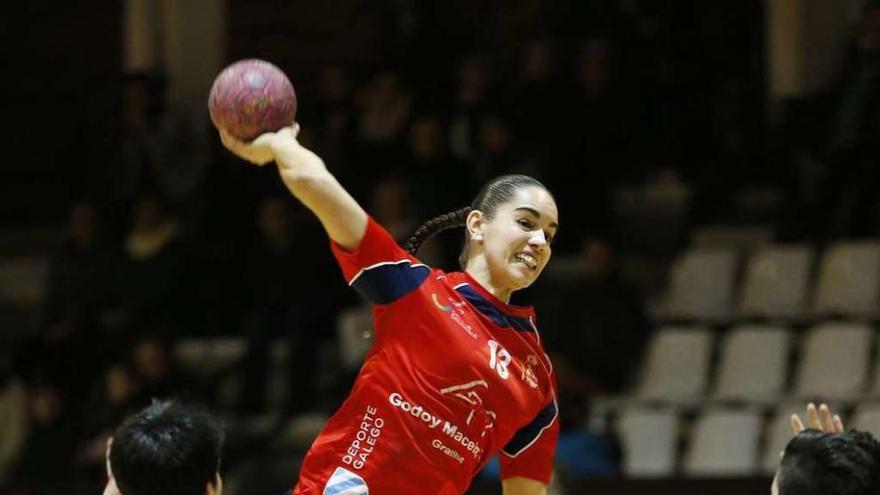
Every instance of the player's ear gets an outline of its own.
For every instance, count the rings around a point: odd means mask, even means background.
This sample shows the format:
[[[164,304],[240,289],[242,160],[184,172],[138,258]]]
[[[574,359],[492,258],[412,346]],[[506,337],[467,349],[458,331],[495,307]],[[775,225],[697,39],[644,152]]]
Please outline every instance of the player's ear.
[[[468,232],[468,238],[477,241],[481,241],[482,239],[483,231],[486,219],[483,213],[478,210],[470,210],[466,219],[466,228]]]

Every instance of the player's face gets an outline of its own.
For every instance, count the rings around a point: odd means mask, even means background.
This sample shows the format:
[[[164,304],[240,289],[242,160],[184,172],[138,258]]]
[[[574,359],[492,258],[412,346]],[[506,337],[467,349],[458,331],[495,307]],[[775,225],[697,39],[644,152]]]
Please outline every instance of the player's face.
[[[545,267],[551,256],[551,242],[558,229],[558,214],[556,204],[548,192],[542,188],[533,186],[519,188],[511,200],[499,206],[493,218],[485,222],[482,231],[482,242],[488,268],[492,281],[501,294],[507,293],[527,287],[535,281]]]

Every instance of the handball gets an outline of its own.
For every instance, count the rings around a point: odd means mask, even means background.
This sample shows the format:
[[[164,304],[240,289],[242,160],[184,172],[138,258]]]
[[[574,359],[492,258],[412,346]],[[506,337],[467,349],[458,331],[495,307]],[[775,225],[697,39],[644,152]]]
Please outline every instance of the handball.
[[[211,120],[218,129],[223,129],[239,140],[249,142],[265,132],[274,132],[293,123],[297,108],[297,101],[293,86],[282,70],[268,62],[256,59],[248,59],[236,62],[225,68],[215,79],[209,95],[208,106]]]

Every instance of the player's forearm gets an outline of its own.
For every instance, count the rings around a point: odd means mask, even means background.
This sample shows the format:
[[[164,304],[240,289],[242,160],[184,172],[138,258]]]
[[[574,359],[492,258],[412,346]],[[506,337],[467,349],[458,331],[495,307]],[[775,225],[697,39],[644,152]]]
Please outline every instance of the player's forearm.
[[[282,179],[291,193],[318,217],[327,232],[329,237],[343,248],[350,251],[357,247],[366,230],[367,214],[350,194],[343,188],[318,156],[302,147],[294,148],[283,147],[276,150],[275,156]]]
[[[520,477],[514,477],[512,478],[504,479],[502,482],[502,491],[503,495],[546,495],[548,486],[538,481]]]

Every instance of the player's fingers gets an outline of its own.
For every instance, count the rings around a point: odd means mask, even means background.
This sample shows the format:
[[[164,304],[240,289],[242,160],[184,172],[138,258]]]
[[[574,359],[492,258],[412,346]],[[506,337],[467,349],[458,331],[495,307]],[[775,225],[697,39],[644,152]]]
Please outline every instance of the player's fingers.
[[[790,421],[791,427],[794,434],[797,434],[805,430],[805,428],[801,420],[797,414],[793,414]]]
[[[301,129],[299,124],[295,121],[291,127],[290,126],[290,131],[295,140],[297,138],[299,133]]]
[[[834,426],[831,413],[827,404],[821,404],[819,408],[819,417],[820,421],[821,431],[826,432],[834,432]]]
[[[841,419],[839,415],[834,415],[833,418],[834,432],[839,433],[845,432],[844,431],[844,427]]]
[[[275,137],[275,133],[269,132],[262,134],[252,141],[250,144],[251,147],[267,147],[271,146],[272,141]]]
[[[807,428],[819,430],[822,428],[820,423],[818,411],[815,404],[811,403],[807,405],[806,416],[806,424]]]
[[[240,153],[242,147],[240,142],[229,134],[223,129],[219,129],[221,141],[226,148],[233,152]]]

